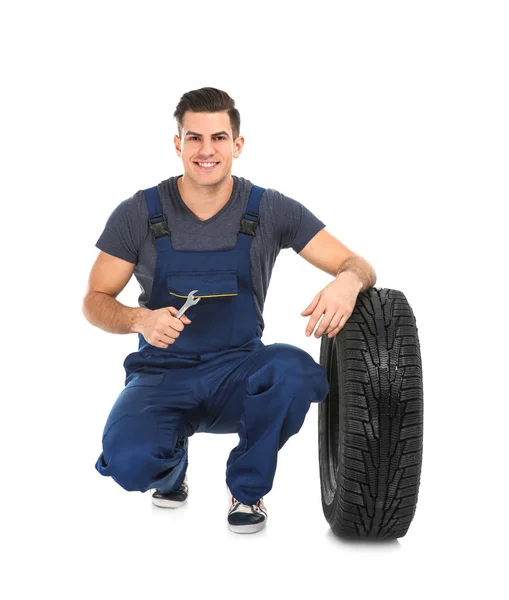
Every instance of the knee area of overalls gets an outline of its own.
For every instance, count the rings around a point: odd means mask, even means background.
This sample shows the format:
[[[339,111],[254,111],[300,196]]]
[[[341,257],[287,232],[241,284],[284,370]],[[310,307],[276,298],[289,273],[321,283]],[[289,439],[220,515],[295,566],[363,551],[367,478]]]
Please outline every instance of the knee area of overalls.
[[[279,380],[283,380],[285,384],[305,393],[315,395],[318,401],[325,398],[329,389],[326,370],[319,364],[306,352],[300,348],[287,344],[271,344],[264,353],[265,365],[250,377],[248,389],[254,393],[261,387],[267,388]]]
[[[299,380],[299,384],[315,397],[313,401],[320,401],[324,399],[328,393],[329,387],[327,373],[326,369],[314,360],[312,356],[298,347],[294,355],[297,365],[295,371]]]
[[[155,459],[170,459],[183,454],[187,447],[187,438],[178,428],[175,424],[158,424],[150,413],[143,413],[135,415],[126,415],[111,425],[103,437],[102,443],[104,455],[109,456],[111,460],[127,462],[134,456],[149,462]]]
[[[105,445],[104,450],[96,464],[96,469],[103,475],[110,476],[127,491],[145,491],[150,488],[154,479],[160,477],[162,473],[174,468],[187,458],[186,453],[187,446],[186,440],[178,440],[176,447],[168,448],[159,446],[152,442],[133,441],[132,445],[112,446]]]

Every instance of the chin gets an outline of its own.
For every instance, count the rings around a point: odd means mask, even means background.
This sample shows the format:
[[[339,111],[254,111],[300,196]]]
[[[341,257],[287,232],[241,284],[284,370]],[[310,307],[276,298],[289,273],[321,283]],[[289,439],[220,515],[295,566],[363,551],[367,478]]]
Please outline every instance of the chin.
[[[219,183],[230,176],[232,172],[221,170],[214,174],[210,173],[201,173],[194,171],[186,173],[190,179],[194,180],[201,185],[214,185]]]

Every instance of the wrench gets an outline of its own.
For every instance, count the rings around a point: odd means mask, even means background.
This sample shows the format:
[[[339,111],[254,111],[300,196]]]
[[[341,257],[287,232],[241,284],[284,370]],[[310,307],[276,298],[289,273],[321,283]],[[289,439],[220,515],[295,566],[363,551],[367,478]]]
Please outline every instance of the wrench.
[[[192,290],[188,295],[187,299],[185,303],[177,313],[175,317],[179,318],[186,312],[189,307],[198,303],[199,302],[201,298],[194,298],[193,294],[199,290]]]

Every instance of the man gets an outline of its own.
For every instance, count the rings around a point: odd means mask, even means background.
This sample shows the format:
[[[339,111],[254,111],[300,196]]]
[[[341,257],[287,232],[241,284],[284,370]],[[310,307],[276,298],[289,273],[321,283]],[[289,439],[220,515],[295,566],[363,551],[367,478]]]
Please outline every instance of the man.
[[[279,451],[289,438],[300,430],[311,402],[322,402],[328,394],[326,370],[301,349],[284,343],[263,345],[263,305],[275,260],[281,248],[292,248],[308,261],[335,277],[301,314],[310,317],[305,334],[310,335],[321,317],[315,335],[336,336],[352,313],[358,293],[375,284],[376,277],[370,265],[323,229],[325,225],[300,203],[276,191],[260,187],[231,174],[233,158],[239,158],[245,139],[240,135],[240,116],[229,94],[214,88],[204,88],[183,94],[174,114],[179,128],[174,140],[177,155],[182,159],[184,173],[134,195],[117,206],[98,241],[99,254],[91,271],[82,311],[90,323],[112,333],[139,333],[139,349],[125,358],[126,385],[109,413],[102,440],[103,449],[95,468],[129,491],[152,491],[152,502],[159,507],[179,507],[187,501],[188,438],[196,432],[239,433],[239,443],[227,460],[226,485],[229,501],[227,523],[232,532],[252,533],[264,528],[268,516],[263,497],[271,490]],[[125,307],[115,299],[134,273],[142,289],[138,308]],[[176,314],[189,298],[195,301],[182,316]]]

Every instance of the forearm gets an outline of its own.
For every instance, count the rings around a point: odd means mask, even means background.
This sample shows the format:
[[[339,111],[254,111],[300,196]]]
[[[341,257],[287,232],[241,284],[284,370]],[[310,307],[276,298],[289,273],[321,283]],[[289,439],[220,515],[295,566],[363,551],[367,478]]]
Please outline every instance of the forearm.
[[[83,313],[85,317],[91,324],[111,333],[123,334],[140,332],[140,325],[143,318],[149,310],[143,307],[135,308],[127,307],[119,302],[113,297],[107,294],[100,292],[90,292],[85,298],[83,304]]]
[[[348,273],[359,283],[359,293],[362,292],[375,285],[376,281],[376,274],[372,266],[358,254],[347,259],[341,266],[336,275],[336,279],[341,273]]]

